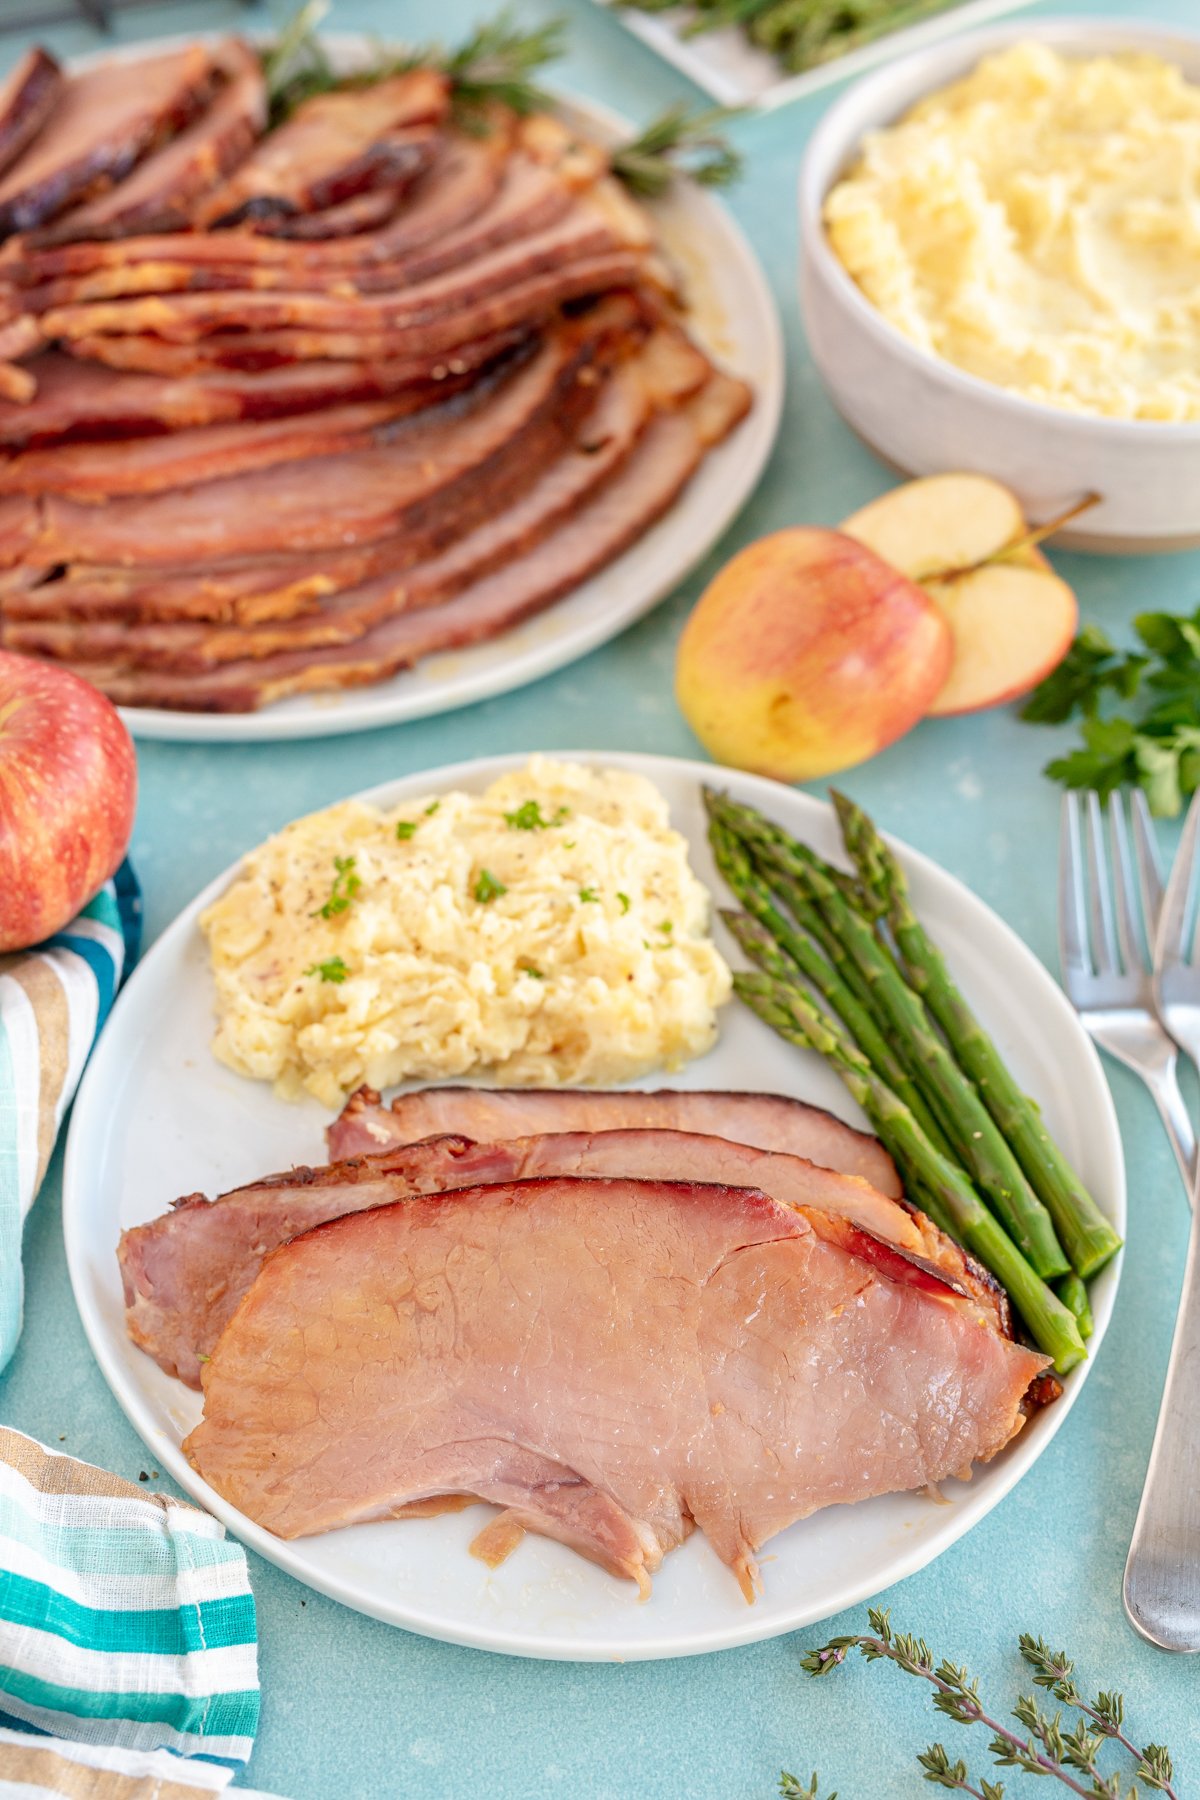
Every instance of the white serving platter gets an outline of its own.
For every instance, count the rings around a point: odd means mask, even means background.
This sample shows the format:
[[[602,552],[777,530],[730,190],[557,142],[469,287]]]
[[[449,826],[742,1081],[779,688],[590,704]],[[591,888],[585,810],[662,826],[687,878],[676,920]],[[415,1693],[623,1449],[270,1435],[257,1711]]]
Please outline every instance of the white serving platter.
[[[205,715],[150,708],[122,708],[124,721],[137,738],[197,742],[259,742],[333,736],[430,716],[519,688],[585,655],[628,627],[672,591],[720,538],[756,487],[776,439],[784,399],[785,355],[780,319],[766,277],[750,245],[724,206],[696,184],[680,179],[661,200],[650,202],[664,248],[684,282],[690,305],[689,323],[701,343],[723,366],[750,382],[756,399],[748,418],[706,460],[671,511],[627,551],[563,600],[493,641],[427,658],[415,668],[373,686],[289,699],[252,714]],[[563,95],[558,110],[582,132],[606,144],[635,137],[637,128],[607,108]],[[378,43],[360,34],[330,34],[322,41],[337,66],[348,71],[378,54]],[[128,66],[164,47],[161,41],[114,54]],[[82,69],[102,58],[88,55],[71,66]]]
[[[285,1543],[256,1526],[218,1497],[189,1466],[179,1445],[201,1414],[200,1396],[168,1377],[126,1338],[116,1249],[119,1231],[158,1215],[180,1193],[201,1190],[211,1195],[295,1163],[322,1161],[326,1112],[313,1101],[291,1106],[211,1057],[212,985],[197,916],[237,872],[231,868],[196,898],[152,947],[116,1004],[76,1098],[65,1163],[64,1226],[71,1281],[84,1327],[107,1382],[156,1462],[239,1538],[303,1583],[389,1623],[454,1643],[532,1657],[589,1661],[678,1657],[723,1649],[794,1630],[862,1601],[930,1562],[985,1516],[1049,1447],[1093,1366],[1112,1311],[1121,1265],[1115,1260],[1092,1285],[1096,1329],[1088,1361],[1068,1377],[1062,1399],[1037,1415],[1003,1453],[968,1482],[946,1482],[941,1503],[913,1493],[828,1509],[780,1534],[765,1550],[763,1597],[751,1607],[698,1533],[665,1560],[648,1603],[639,1605],[633,1588],[553,1542],[530,1536],[500,1569],[489,1571],[466,1551],[490,1509],[361,1526]],[[924,857],[898,844],[917,908],[1020,1081],[1042,1103],[1048,1124],[1119,1232],[1125,1225],[1124,1167],[1116,1115],[1098,1057],[1057,984],[1015,934],[959,881]],[[715,780],[830,856],[838,855],[836,825],[826,804],[768,781],[691,762],[648,756],[568,752],[566,758],[641,772],[662,790],[697,871],[724,905],[706,841],[700,784]],[[839,1080],[815,1057],[784,1045],[744,1007],[731,1001],[715,1049],[672,1080],[680,1087],[760,1089],[794,1093],[861,1123]],[[362,797],[386,806],[456,787],[476,790],[527,759],[509,754],[385,783]],[[741,958],[720,926],[721,945],[735,963]]]
[[[731,25],[689,36],[686,28],[696,15],[686,4],[650,14],[614,0],[594,0],[618,17],[622,25],[722,105],[770,110],[820,90],[951,35],[1007,15],[1031,4],[1033,0],[967,0],[916,24],[888,34],[863,47],[803,72],[788,76],[770,53],[755,46],[739,27]]]

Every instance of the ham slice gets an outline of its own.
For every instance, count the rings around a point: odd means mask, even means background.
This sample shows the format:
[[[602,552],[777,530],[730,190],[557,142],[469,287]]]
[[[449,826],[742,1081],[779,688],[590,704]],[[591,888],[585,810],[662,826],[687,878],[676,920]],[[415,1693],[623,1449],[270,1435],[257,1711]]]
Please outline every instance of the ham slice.
[[[108,60],[67,79],[53,106],[53,115],[24,156],[0,180],[0,236],[40,226],[95,189],[122,180],[157,139],[186,125],[206,101],[214,76],[213,50],[197,44],[138,61],[136,74]]]
[[[447,110],[449,94],[447,78],[429,69],[418,69],[360,88],[336,90],[302,102],[286,122],[274,129],[228,181],[195,210],[192,221],[197,229],[236,224],[242,219],[310,212],[332,206],[368,188],[388,184],[396,176],[395,148],[400,132],[419,123],[441,121]]]
[[[36,379],[37,397],[31,404],[8,408],[0,401],[0,446],[15,448],[65,442],[90,442],[185,429],[233,419],[273,419],[393,394],[415,383],[439,382],[488,365],[529,336],[518,328],[455,347],[452,357],[437,355],[386,362],[316,362],[256,372],[220,371],[182,380],[94,368],[54,353],[39,356],[28,368]]]
[[[775,1534],[827,1505],[930,1486],[997,1454],[1021,1427],[1024,1393],[1047,1360],[1003,1338],[982,1311],[891,1277],[807,1216],[753,1190],[676,1182],[556,1179],[490,1186],[418,1198],[341,1218],[293,1240],[270,1256],[203,1369],[204,1416],[183,1447],[202,1478],[250,1519],[286,1539],[380,1518],[442,1494],[467,1494],[504,1506],[513,1526],[556,1538],[647,1592],[650,1574],[695,1524],[751,1600],[758,1585],[757,1553]]]
[[[371,541],[398,531],[419,528],[424,508],[447,503],[466,483],[477,482],[502,457],[519,460],[523,436],[549,420],[591,355],[602,327],[599,313],[593,326],[557,330],[524,365],[476,383],[468,393],[395,425],[384,445],[257,471],[252,478],[233,477],[143,498],[111,500],[106,506],[81,505],[52,495],[43,500],[40,533],[28,559],[48,563],[88,560],[110,563],[177,563],[287,550],[295,552]]]
[[[387,427],[450,396],[466,377],[413,385],[390,398],[328,408],[289,419],[244,421],[155,436],[96,443],[68,443],[28,451],[0,461],[0,494],[59,495],[66,499],[93,505],[124,497],[154,494],[364,446],[385,439]]]
[[[223,84],[200,116],[105,193],[68,213],[34,237],[37,245],[67,243],[87,237],[108,238],[136,231],[174,229],[185,224],[192,204],[246,155],[265,127],[267,108],[265,84],[259,57],[242,40],[230,39],[213,50],[213,62]]]
[[[648,272],[641,252],[630,248],[567,259],[461,308],[422,320],[382,325],[377,329],[351,325],[347,316],[341,329],[323,326],[217,331],[194,342],[177,343],[146,335],[81,335],[63,341],[70,354],[117,368],[184,377],[224,369],[261,370],[305,360],[397,360],[456,355],[461,345],[510,329],[540,326],[563,305],[635,285]],[[49,337],[62,314],[46,315],[41,324]]]
[[[351,278],[358,293],[369,293],[426,281],[521,238],[542,231],[557,222],[572,204],[572,190],[552,172],[515,154],[496,195],[467,223],[407,252],[383,256],[370,236],[355,238],[352,246],[360,259],[351,271],[330,268],[325,253],[329,245],[292,242],[293,254],[286,259],[242,261],[243,237],[223,234],[218,244],[236,247],[239,255],[221,259],[189,260],[190,240],[159,239],[155,254],[133,253],[125,263],[50,277],[25,288],[22,298],[31,312],[142,293],[162,294],[230,289],[322,291],[339,278]],[[279,237],[329,236],[332,212],[278,222],[274,229]],[[395,208],[395,198],[387,192],[363,194],[336,211],[359,226],[368,206]],[[409,225],[416,207],[408,207],[393,231]],[[36,262],[26,273],[36,275]],[[196,243],[212,243],[199,236]]]
[[[442,1086],[402,1092],[385,1108],[374,1090],[364,1087],[353,1094],[326,1134],[333,1161],[381,1153],[441,1133],[460,1133],[480,1142],[534,1134],[646,1129],[702,1133],[763,1150],[799,1157],[867,1183],[890,1198],[899,1199],[904,1191],[891,1157],[876,1138],[851,1127],[827,1111],[789,1096],[739,1091],[514,1089]]]
[[[5,258],[4,275],[27,285],[162,262],[186,262],[198,265],[297,266],[349,273],[377,262],[390,262],[440,242],[475,218],[491,201],[502,184],[510,142],[507,134],[498,129],[485,139],[451,136],[416,187],[409,204],[385,228],[362,237],[303,246],[246,231],[142,236],[121,242],[86,241],[44,250],[30,250],[26,245],[10,246]]]
[[[607,255],[622,248],[604,216],[580,205],[573,213],[544,232],[517,241],[450,272],[393,293],[370,296],[332,292],[271,293],[254,290],[191,293],[100,301],[52,309],[41,315],[41,329],[47,339],[91,338],[94,334],[135,335],[148,332],[170,343],[189,344],[230,328],[251,332],[301,329],[330,332],[382,333],[443,319],[575,263]]]
[[[710,449],[743,417],[750,400],[744,384],[719,374],[677,412],[656,417],[621,470],[559,530],[534,548],[442,604],[391,617],[352,644],[228,663],[206,674],[189,675],[87,663],[79,671],[121,704],[213,711],[247,711],[289,695],[379,681],[433,653],[492,638],[563,597],[639,538],[672,503]]]
[[[46,124],[62,93],[64,78],[60,67],[53,57],[36,46],[27,52],[0,85],[0,175],[11,166]]]
[[[455,1135],[432,1138],[381,1155],[273,1176],[210,1200],[198,1195],[186,1196],[160,1217],[123,1233],[119,1248],[129,1336],[169,1373],[198,1388],[202,1365],[260,1269],[264,1258],[284,1242],[336,1217],[422,1194],[551,1176],[713,1181],[761,1189],[786,1206],[816,1208],[853,1225],[871,1241],[857,1245],[865,1260],[879,1259],[887,1272],[946,1294],[965,1294],[961,1253],[932,1226],[929,1244],[907,1211],[859,1178],[840,1175],[799,1158],[686,1132],[636,1129],[536,1136],[483,1145]]]
[[[0,636],[7,647],[77,662],[125,658],[143,667],[199,671],[230,660],[353,641],[384,619],[401,611],[438,604],[512,557],[525,552],[561,523],[627,459],[649,416],[653,402],[637,366],[619,368],[574,436],[570,415],[555,423],[551,454],[541,475],[527,448],[517,474],[533,483],[510,503],[482,507],[485,517],[472,531],[459,532],[460,513],[431,534],[451,541],[442,553],[419,562],[420,538],[405,532],[350,551],[276,561],[276,582],[285,568],[292,584],[288,616],[272,617],[290,590],[246,592],[251,582],[271,579],[260,564],[241,565],[242,599],[229,599],[230,573],[221,602],[219,579],[176,578],[185,607],[196,607],[198,591],[206,586],[209,605],[267,614],[247,624],[237,617],[226,626],[184,617],[160,622],[27,620],[6,617]],[[364,576],[391,568],[394,573],[367,581]],[[471,512],[478,513],[482,496],[471,495]],[[365,579],[354,586],[352,572]]]

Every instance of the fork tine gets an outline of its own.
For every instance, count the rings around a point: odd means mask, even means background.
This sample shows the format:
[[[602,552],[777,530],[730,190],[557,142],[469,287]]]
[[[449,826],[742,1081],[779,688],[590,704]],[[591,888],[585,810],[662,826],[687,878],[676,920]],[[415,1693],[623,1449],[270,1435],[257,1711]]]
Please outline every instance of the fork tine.
[[[1093,968],[1097,975],[1111,974],[1117,971],[1116,956],[1101,806],[1098,795],[1090,790],[1086,798],[1086,844],[1089,879],[1089,911]]]
[[[1160,967],[1186,960],[1185,929],[1196,861],[1197,840],[1200,835],[1200,791],[1191,803],[1165,893],[1155,945],[1155,966]]]
[[[1147,940],[1153,952],[1163,902],[1164,890],[1159,850],[1146,795],[1142,789],[1138,788],[1131,791],[1131,822]]]
[[[1084,901],[1086,878],[1080,852],[1081,823],[1078,796],[1075,791],[1064,792],[1060,831],[1059,918],[1060,959],[1065,977],[1073,972],[1090,973]]]
[[[1146,966],[1141,927],[1136,908],[1135,896],[1137,892],[1122,793],[1118,790],[1110,796],[1108,808],[1114,907],[1118,943],[1125,972],[1130,973]]]

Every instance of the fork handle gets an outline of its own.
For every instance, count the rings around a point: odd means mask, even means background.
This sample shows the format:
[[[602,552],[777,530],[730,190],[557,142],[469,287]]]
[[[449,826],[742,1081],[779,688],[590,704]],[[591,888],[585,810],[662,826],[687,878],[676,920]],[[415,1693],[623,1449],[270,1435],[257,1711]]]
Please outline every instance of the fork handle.
[[[1178,1081],[1176,1048],[1169,1039],[1150,1045],[1140,1045],[1135,1055],[1122,1042],[1111,1040],[1106,1032],[1100,1031],[1095,1034],[1102,1047],[1140,1077],[1155,1102],[1182,1175],[1185,1192],[1190,1202],[1193,1196],[1193,1183],[1198,1170],[1197,1139]]]
[[[1141,1635],[1162,1650],[1200,1652],[1200,1418],[1200,1192],[1193,1192],[1193,1212],[1182,1292],[1158,1422],[1124,1576],[1124,1603],[1131,1622]]]
[[[1147,1083],[1161,1117],[1178,1164],[1189,1203],[1195,1204],[1194,1186],[1200,1169],[1198,1164],[1196,1135],[1178,1081],[1175,1063],[1173,1058],[1167,1070]]]

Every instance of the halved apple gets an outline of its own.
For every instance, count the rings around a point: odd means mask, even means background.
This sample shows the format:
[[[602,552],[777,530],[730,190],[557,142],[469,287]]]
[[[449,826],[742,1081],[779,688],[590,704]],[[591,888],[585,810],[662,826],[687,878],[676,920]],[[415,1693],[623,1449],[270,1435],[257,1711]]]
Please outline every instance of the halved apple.
[[[1054,573],[1036,545],[1023,542],[1030,530],[1014,494],[988,477],[959,473],[919,479],[892,490],[844,520],[841,528],[922,586],[951,626],[955,648],[948,678],[927,711],[936,716],[961,713],[1001,704],[1027,692],[1063,659],[1075,635],[1079,614],[1073,590]]]
[[[947,681],[928,710],[932,717],[963,713],[1001,704],[1025,694],[1061,661],[1076,634],[1078,609],[1074,592],[1050,569],[1003,561],[984,565],[949,581],[932,583],[926,589],[951,625],[955,653]]]

